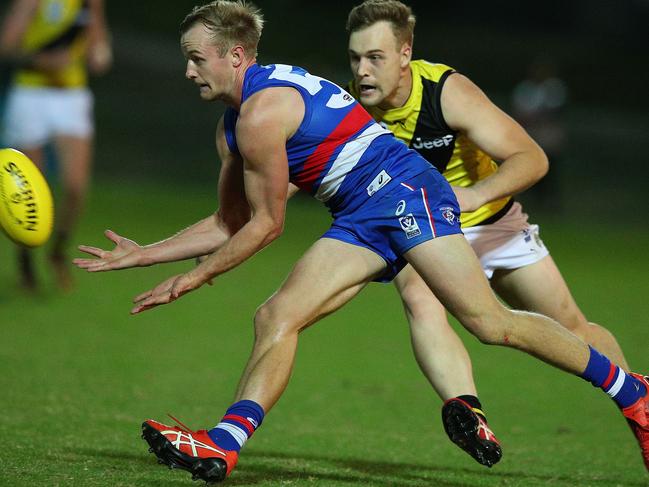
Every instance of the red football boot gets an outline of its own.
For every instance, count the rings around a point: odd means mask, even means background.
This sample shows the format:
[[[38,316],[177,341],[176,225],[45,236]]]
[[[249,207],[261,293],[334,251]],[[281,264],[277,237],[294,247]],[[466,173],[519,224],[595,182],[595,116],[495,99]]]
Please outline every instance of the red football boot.
[[[476,413],[468,403],[458,398],[451,398],[444,403],[442,410],[442,418],[445,431],[451,440],[481,464],[490,467],[497,463],[502,458],[502,452],[500,444],[482,416]]]
[[[644,396],[639,399],[632,405],[622,409],[622,412],[637,439],[640,446],[645,466],[649,471],[649,377],[634,373],[629,374],[644,384],[647,392]]]
[[[168,426],[153,420],[146,420],[142,425],[142,437],[150,446],[149,451],[156,455],[159,463],[165,464],[170,468],[178,468],[191,472],[193,480],[201,479],[209,483],[219,482],[225,479],[232,471],[238,460],[238,452],[225,450],[217,446],[207,434],[207,430],[191,431],[176,420],[182,427]]]

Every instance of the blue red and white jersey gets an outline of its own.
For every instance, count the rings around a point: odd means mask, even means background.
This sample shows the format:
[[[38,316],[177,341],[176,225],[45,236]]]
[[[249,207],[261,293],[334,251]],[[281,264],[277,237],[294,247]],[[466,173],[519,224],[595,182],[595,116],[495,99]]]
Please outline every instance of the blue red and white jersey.
[[[293,87],[300,93],[304,101],[305,113],[303,120],[297,131],[286,143],[290,181],[326,204],[334,214],[353,209],[392,180],[419,174],[428,168],[425,160],[405,154],[409,149],[375,121],[350,94],[332,82],[310,74],[302,68],[280,64],[264,66],[256,64],[247,69],[244,79],[242,93],[242,104],[255,93],[266,88],[279,87]],[[238,153],[235,131],[237,112],[228,107],[224,119],[225,134],[230,151]],[[403,164],[404,156],[411,159],[413,163]]]

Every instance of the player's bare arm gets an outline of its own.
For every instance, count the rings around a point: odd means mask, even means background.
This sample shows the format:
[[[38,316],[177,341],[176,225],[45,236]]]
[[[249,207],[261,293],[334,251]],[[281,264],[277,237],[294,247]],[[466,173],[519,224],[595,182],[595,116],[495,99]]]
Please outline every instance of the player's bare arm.
[[[291,88],[275,88],[262,91],[254,95],[242,106],[237,128],[237,140],[240,152],[243,158],[243,184],[236,180],[240,173],[235,172],[227,178],[233,185],[221,182],[220,186],[223,192],[232,188],[245,188],[245,193],[248,204],[243,209],[250,217],[246,224],[233,236],[231,240],[193,271],[198,274],[204,273],[210,278],[218,276],[239,264],[260,250],[278,237],[283,230],[287,196],[288,180],[288,164],[286,156],[286,141],[295,133],[303,118],[303,102],[298,92]],[[233,205],[223,201],[221,208],[223,218],[227,218],[242,207],[242,204]],[[302,107],[301,111],[295,108]]]
[[[445,120],[450,127],[463,133],[481,149],[500,163],[499,171],[468,188],[455,188],[462,211],[472,211],[491,201],[518,193],[530,187],[545,175],[548,169],[548,161],[543,151],[518,123],[500,109],[469,79],[458,73],[453,73],[447,80],[442,90],[441,105]]]
[[[226,140],[223,116],[217,125],[216,138],[216,144],[217,152],[221,161],[221,170],[218,185],[219,207],[218,215],[221,222],[227,229],[230,236],[240,230],[251,218],[251,210],[246,196],[244,184],[244,163],[240,155],[231,152]]]
[[[216,213],[203,219],[169,238],[156,243],[144,246],[111,230],[105,230],[104,235],[116,245],[111,251],[97,247],[79,244],[78,249],[95,258],[77,258],[72,261],[77,266],[90,272],[97,272],[149,266],[156,264],[190,259],[210,253],[229,238],[226,225],[222,223]]]
[[[96,75],[100,75],[106,73],[111,67],[113,59],[109,33],[105,17],[104,0],[92,0],[89,2],[90,16],[90,21],[88,27],[88,41],[87,60],[88,66],[91,72]]]
[[[250,219],[250,211],[243,186],[243,162],[240,157],[232,153],[226,145],[222,117],[217,126],[216,145],[221,162],[218,193],[220,210],[169,238],[146,246],[140,246],[134,241],[124,237],[111,230],[106,230],[105,236],[116,245],[112,252],[94,246],[80,245],[78,249],[96,258],[79,258],[72,260],[76,265],[91,272],[105,271],[147,266],[199,257],[212,253],[221,246]]]
[[[38,6],[38,0],[14,0],[5,15],[0,36],[0,53],[4,56],[9,56],[19,49],[22,38],[31,20],[35,14]]]
[[[57,70],[67,65],[71,59],[70,51],[64,48],[33,54],[28,54],[21,49],[21,41],[38,8],[39,0],[14,0],[4,20],[0,36],[0,59],[15,67],[28,67],[45,71],[52,71]]]
[[[18,63],[23,60],[20,51],[21,41],[31,20],[35,15],[38,5],[38,0],[14,0],[7,12],[3,21],[0,33],[0,57],[5,60]]]
[[[283,230],[288,184],[288,164],[286,150],[286,142],[296,131],[303,118],[303,102],[298,92],[291,88],[272,88],[258,92],[242,105],[236,131],[238,146],[244,162],[243,182],[251,216],[248,222],[223,245],[194,269],[174,280],[170,288],[166,290],[157,288],[160,292],[142,293],[148,297],[137,302],[131,312],[135,314],[172,301],[185,294],[200,287],[213,278],[237,266],[279,237]],[[225,215],[229,213],[228,207],[222,208]]]
[[[228,188],[221,182],[225,179],[219,178],[220,184],[219,183],[220,209],[218,214],[224,224],[230,232],[228,237],[234,233],[250,219],[250,209],[242,187],[241,195],[231,195],[233,187]],[[223,118],[221,118],[217,131],[217,148],[221,161],[232,163],[239,160],[242,168],[243,164],[238,155],[234,154],[230,151],[226,141],[223,126]],[[300,189],[295,185],[289,182],[287,190],[287,199],[293,197]],[[238,196],[242,201],[238,204],[231,204],[230,200],[232,196]],[[210,256],[209,255],[197,256],[197,264],[201,263]],[[230,208],[227,214],[222,208]],[[241,176],[243,176],[243,170],[241,170]],[[142,300],[136,298],[137,301]]]
[[[156,243],[144,246],[139,245],[134,241],[122,236],[111,230],[105,230],[105,236],[116,245],[111,251],[97,247],[79,244],[78,249],[95,258],[77,258],[72,261],[77,266],[90,272],[97,272],[149,266],[156,264],[185,260],[210,254],[230,238],[233,226],[231,222],[225,221],[221,218],[219,213],[214,213],[183,230],[171,237]]]

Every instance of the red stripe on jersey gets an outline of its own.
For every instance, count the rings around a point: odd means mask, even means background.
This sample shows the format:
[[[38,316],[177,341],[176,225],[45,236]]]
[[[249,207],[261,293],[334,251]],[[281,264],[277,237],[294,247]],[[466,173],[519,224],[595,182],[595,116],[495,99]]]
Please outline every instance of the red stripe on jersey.
[[[615,365],[611,363],[609,373],[606,379],[602,385],[601,387],[606,390],[610,385],[614,378],[616,374],[615,373],[617,369]]]
[[[311,191],[313,185],[330,159],[335,150],[340,146],[344,144],[356,133],[371,120],[371,116],[365,111],[358,102],[354,106],[327,137],[314,151],[307,159],[295,183],[299,187],[307,191]]]
[[[247,418],[237,415],[231,414],[223,416],[223,420],[231,420],[236,422],[244,426],[248,431],[248,438],[254,433],[255,429],[254,427]]]
[[[423,196],[424,205],[426,210],[429,222],[433,237],[435,238],[437,237],[433,217],[432,219],[430,208],[427,199],[427,194],[426,189],[422,187],[421,189]]]

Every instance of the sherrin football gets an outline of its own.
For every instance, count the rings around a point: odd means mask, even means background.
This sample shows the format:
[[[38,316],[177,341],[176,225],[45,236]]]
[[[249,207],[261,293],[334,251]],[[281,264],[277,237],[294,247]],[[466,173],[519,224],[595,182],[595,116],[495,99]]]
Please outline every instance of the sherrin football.
[[[45,243],[51,235],[54,217],[53,199],[50,189],[43,175],[33,162],[25,154],[13,149],[0,149],[0,226],[8,236],[12,240],[18,244],[29,247],[36,247]]]

